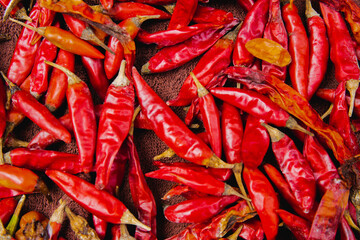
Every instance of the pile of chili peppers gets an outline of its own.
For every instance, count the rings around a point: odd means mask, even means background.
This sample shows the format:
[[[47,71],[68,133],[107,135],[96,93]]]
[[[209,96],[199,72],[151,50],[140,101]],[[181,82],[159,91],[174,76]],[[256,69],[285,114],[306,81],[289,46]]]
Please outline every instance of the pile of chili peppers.
[[[61,229],[65,227],[68,239],[247,239],[332,239],[351,240],[360,238],[360,148],[357,135],[360,114],[359,93],[360,69],[358,63],[360,8],[354,0],[305,0],[305,11],[297,0],[238,0],[233,2],[240,10],[233,13],[205,0],[146,0],[126,1],[100,0],[100,5],[91,5],[81,0],[38,0],[30,5],[27,17],[24,4],[17,0],[3,1],[4,18],[22,26],[11,60],[0,84],[0,239],[63,239]],[[195,66],[180,78],[183,84],[176,97],[165,102],[147,82],[149,74],[164,77],[167,71],[177,71],[190,62]],[[21,209],[31,194],[43,194],[48,202],[44,209],[52,204],[54,191],[61,191],[63,195],[48,218],[35,210],[22,215]],[[140,139],[151,130],[163,142],[165,151],[155,156],[150,167],[144,165],[145,153],[136,151],[141,145]],[[29,119],[38,129],[29,142],[16,139],[25,118]],[[163,221],[188,224],[181,231],[164,236]],[[332,103],[330,109],[322,116],[312,107],[321,98]],[[138,49],[145,49],[157,47],[156,53],[146,62],[137,58]],[[75,214],[68,202],[75,202],[88,213],[87,218]],[[333,70],[337,85],[332,89],[326,89],[329,72]],[[122,187],[126,180],[132,201],[123,202]],[[88,77],[88,81],[77,76],[80,58]],[[164,195],[150,183],[163,184],[172,185]],[[72,152],[60,151],[73,141],[78,151]],[[172,107],[184,107],[186,118],[179,117]],[[169,89],[168,83],[151,82],[159,89]],[[153,23],[165,26],[162,31],[150,31]],[[66,215],[70,225],[62,226]]]

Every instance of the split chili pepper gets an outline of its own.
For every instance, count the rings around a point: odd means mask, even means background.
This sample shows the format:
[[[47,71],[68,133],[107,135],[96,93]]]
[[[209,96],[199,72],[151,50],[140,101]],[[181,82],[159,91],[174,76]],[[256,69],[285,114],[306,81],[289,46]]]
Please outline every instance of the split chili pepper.
[[[307,98],[308,81],[309,63],[309,42],[305,28],[299,15],[298,10],[294,3],[293,4],[294,0],[290,0],[290,3],[283,6],[282,11],[283,17],[285,24],[289,37],[289,50],[292,60],[292,61],[289,67],[289,72],[291,81],[293,88],[299,92],[303,97]]]
[[[130,235],[127,229],[126,225],[122,224],[118,224],[120,225],[114,225],[111,229],[112,236],[112,240],[119,240],[123,239],[130,240],[135,240],[135,238]]]
[[[135,67],[133,67],[132,74],[134,79],[134,83],[136,91],[142,111],[149,120],[154,128],[153,129],[157,136],[162,140],[179,156],[187,160],[195,163],[201,165],[218,168],[232,168],[233,165],[225,163],[212,152],[208,146],[199,139],[194,133],[190,131],[177,115],[166,104],[146,83],[137,71]],[[187,150],[192,149],[192,152]]]
[[[57,69],[53,69],[51,75],[47,92],[45,96],[45,106],[52,112],[56,110],[62,103],[66,95],[67,83],[67,76],[61,70]],[[57,57],[56,64],[60,65],[68,69],[73,72],[75,63],[75,58],[74,54],[64,50],[60,49]]]
[[[254,5],[255,1],[253,0],[237,0],[237,3],[247,12],[249,12],[253,5]]]
[[[329,188],[325,193],[322,198],[313,221],[308,239],[310,240],[317,239],[335,239],[336,232],[339,224],[342,218],[343,214],[348,202],[349,196],[349,189],[342,180],[336,179],[329,187]]]
[[[70,221],[70,226],[73,231],[77,239],[89,239],[100,240],[95,230],[90,227],[85,219],[79,215],[74,214],[70,209],[69,207],[65,206],[65,210],[66,214]]]
[[[106,14],[117,20],[123,20],[134,17],[139,16],[155,15],[159,15],[159,19],[170,19],[171,15],[161,10],[146,4],[141,3],[137,2],[115,2],[112,8],[102,11]]]
[[[312,8],[310,0],[306,0],[306,11],[307,23],[309,34],[309,39],[310,57],[309,61],[308,84],[307,99],[309,100],[313,95],[316,91],[320,85],[325,75],[327,68],[327,64],[329,57],[329,43],[327,35],[324,21],[314,9]]]
[[[65,211],[66,203],[64,200],[60,199],[59,203],[60,205],[55,209],[50,218],[46,228],[48,235],[48,239],[50,240],[54,240],[58,239],[58,235],[61,229],[61,227],[65,217]]]
[[[247,14],[245,18],[236,40],[235,45],[233,56],[233,64],[236,66],[242,65],[247,66],[251,66],[254,60],[254,56],[248,52],[245,46],[246,42],[252,39],[262,37],[264,30],[266,24],[268,20],[269,6],[269,0],[258,0]]]
[[[209,29],[197,35],[196,35],[182,43],[172,46],[164,48],[155,54],[147,63],[142,66],[141,73],[146,74],[155,73],[168,71],[178,67],[182,65],[203,53],[209,49],[220,38],[229,30],[233,27],[238,24],[238,20],[234,19],[231,23],[227,24],[221,29]]]
[[[351,97],[351,102],[349,108],[349,116],[351,116],[353,109],[356,92],[359,84],[360,72],[355,50],[355,44],[351,37],[345,22],[341,14],[330,7],[329,7],[322,3],[320,3],[321,10],[329,37],[330,51],[330,60],[334,63],[335,71],[335,78],[339,83],[345,81],[346,85]]]
[[[6,228],[6,232],[11,236],[15,236],[14,235],[20,220],[20,227],[23,228],[23,219],[26,214],[20,219],[20,214],[25,202],[26,198],[25,194],[24,196],[23,194],[18,202],[13,215],[12,216]],[[15,237],[17,237],[16,235]]]
[[[232,13],[219,9],[214,8],[207,6],[198,5],[194,15],[192,19],[192,21],[199,24],[202,23],[209,23],[221,25],[227,24],[233,21],[234,17]]]
[[[274,41],[280,44],[284,49],[288,50],[288,35],[284,23],[282,19],[281,11],[280,0],[270,0],[269,13],[269,17],[268,22],[265,27],[263,37]],[[269,63],[263,60],[262,65],[262,71],[272,74],[280,79],[280,80],[285,81],[286,77],[287,69],[286,67],[279,67]]]
[[[238,196],[226,196],[218,197],[208,196],[210,197],[197,198],[184,201],[177,204],[165,207],[164,211],[164,215],[166,219],[172,222],[181,223],[200,223],[205,221],[213,217],[219,213],[225,208],[240,199]]]
[[[95,150],[96,138],[96,122],[93,103],[90,91],[87,85],[81,79],[64,67],[51,62],[45,61],[48,64],[63,71],[67,75],[68,79],[68,86],[66,94],[69,110],[74,130],[74,133],[79,151],[79,156],[80,164],[83,168],[84,172],[88,172],[92,169]]]
[[[117,77],[110,86],[107,92],[105,100],[103,105],[99,122],[98,133],[96,147],[96,170],[97,174],[96,181],[96,187],[103,189],[107,184],[109,180],[110,167],[112,164],[116,155],[129,132],[134,111],[134,98],[135,98],[133,86],[125,74],[125,66],[126,62],[123,60]]]
[[[175,7],[170,20],[167,30],[171,30],[178,29],[180,28],[188,25],[192,19],[194,15],[197,8],[198,2],[198,0],[178,0],[176,3]]]
[[[303,132],[312,135],[312,134],[305,129],[300,126],[293,117],[292,117],[284,110],[271,101],[270,99],[263,95],[253,91],[245,89],[241,89],[226,87],[218,87],[210,90],[211,93],[216,97],[231,104],[248,113],[254,116],[262,119],[266,122],[275,125],[279,127],[285,127]]]
[[[121,201],[114,197],[109,193],[105,191],[99,190],[92,184],[80,178],[73,175],[54,170],[47,170],[46,173],[65,193],[86,210],[104,220],[111,223],[118,224],[132,224],[137,226],[142,227],[146,230],[150,230],[150,228],[142,223],[136,219],[124,205]]]
[[[0,210],[0,219],[2,223],[6,225],[12,216],[17,204],[17,201],[12,197],[8,197],[10,198],[1,199],[0,202],[1,209]]]
[[[303,219],[284,210],[280,209],[275,211],[280,217],[296,238],[298,240],[307,240],[310,232],[310,226],[309,222]]]
[[[53,44],[58,47],[62,49],[78,55],[86,56],[96,58],[104,58],[104,55],[90,44],[87,42],[77,37],[70,32],[64,30],[54,26],[51,26],[35,28],[29,25],[23,23],[14,19],[9,19],[11,20],[27,28],[28,28],[44,37]]]
[[[252,220],[247,221],[241,225],[243,226],[241,233],[240,231],[239,237],[241,237],[247,240],[263,240],[264,238],[264,232],[262,228],[262,225],[260,221],[255,219],[250,219]]]
[[[279,217],[275,211],[279,208],[279,202],[277,198],[276,194],[271,184],[263,174],[257,168],[253,169],[247,168],[245,165],[243,173],[243,177],[251,198],[254,206],[260,218],[264,232],[268,240],[275,239],[278,231]]]
[[[240,152],[242,161],[243,161],[244,165],[250,168],[257,168],[261,164],[270,144],[270,138],[268,133],[266,129],[260,124],[265,122],[265,121],[252,115],[248,115],[247,119],[244,133],[243,138],[241,144]]]
[[[296,147],[293,141],[286,135],[280,131],[266,124],[262,123],[263,126],[265,126],[269,133],[271,139],[273,152],[276,158],[281,170],[285,177],[298,203],[300,208],[304,210],[305,213],[309,212],[313,207],[315,199],[316,191],[315,180],[312,169],[309,164],[304,157],[299,151]]]
[[[165,194],[162,198],[162,200],[167,200],[175,196],[181,196],[188,200],[192,199],[205,197],[209,197],[209,195],[204,193],[201,193],[193,189],[188,186],[184,185],[176,185]]]
[[[198,79],[203,86],[207,86],[211,81],[215,77],[227,67],[230,65],[232,52],[237,33],[239,29],[241,24],[239,24],[235,30],[228,33],[223,37],[216,42],[204,55],[200,60],[192,71]],[[183,106],[188,105],[196,98],[197,94],[197,89],[194,83],[191,74],[185,80],[183,84],[177,97],[173,100],[167,101],[167,104],[171,106]]]

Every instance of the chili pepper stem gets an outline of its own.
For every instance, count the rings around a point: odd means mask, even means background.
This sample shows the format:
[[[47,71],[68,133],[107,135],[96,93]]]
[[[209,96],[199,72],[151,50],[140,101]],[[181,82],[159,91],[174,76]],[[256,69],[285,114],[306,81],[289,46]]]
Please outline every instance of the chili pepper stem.
[[[103,5],[91,5],[93,6],[89,6],[96,12],[103,13],[107,14],[107,11],[101,6]]]
[[[243,195],[247,197],[247,195],[242,179],[242,177],[243,163],[236,163],[233,169],[234,175],[236,179],[236,181],[240,190],[240,191]],[[249,201],[247,201],[247,203],[250,209],[253,210],[254,210],[252,203]]]
[[[39,179],[35,187],[35,189],[39,191],[46,197],[49,202],[52,202],[52,199],[48,188],[44,182],[45,181],[42,181],[39,177]]]
[[[199,124],[195,123],[194,123],[190,125],[189,128],[193,129],[197,129],[201,126]]]
[[[5,108],[6,110],[10,110],[11,106],[11,95],[12,97],[11,91],[8,87],[6,90],[6,99]]]
[[[350,94],[350,102],[348,116],[351,117],[353,112],[355,100],[356,94],[356,92],[359,86],[360,81],[359,80],[351,79],[347,81],[346,82],[346,87]]]
[[[3,22],[7,20],[9,17],[11,13],[11,12],[21,0],[10,0],[9,4],[7,6],[3,15],[3,20],[2,20]]]
[[[137,27],[140,27],[143,22],[147,20],[160,18],[160,15],[150,15],[146,16],[138,16],[133,18],[132,20]]]
[[[149,231],[152,229],[148,226],[147,226],[134,217],[132,213],[127,209],[123,214],[123,216],[121,218],[121,222],[125,224],[128,224],[135,225],[142,228],[147,231]]]
[[[251,199],[243,195],[234,189],[234,188],[227,184],[225,184],[225,189],[223,195],[234,195],[239,197],[249,202],[251,201]]]
[[[15,18],[21,20],[29,21],[32,22],[32,20],[26,13],[26,11],[24,7],[22,7],[22,8],[18,10],[15,14]]]
[[[81,236],[87,239],[90,239],[99,240],[99,238],[95,230],[94,230],[88,226],[88,224],[84,218],[80,216],[76,215],[71,211],[69,207],[65,206],[65,211],[70,221],[70,225],[72,230],[74,231],[76,236],[79,237]]]
[[[11,238],[12,237],[8,235],[6,230],[0,218],[0,237],[3,237],[0,239],[7,239],[8,236],[9,238],[10,240]]]
[[[47,28],[43,27],[36,28],[22,22],[12,18],[8,18],[12,21],[21,25],[22,26],[27,28],[39,34],[39,35],[44,36],[45,34],[45,29]]]
[[[344,216],[346,220],[350,227],[351,227],[357,231],[360,232],[360,228],[356,225],[350,215],[349,211],[346,209],[344,213]]]
[[[120,228],[121,236],[125,238],[123,239],[134,240],[136,239],[130,235],[127,228],[125,224],[120,224]]]
[[[71,85],[80,82],[82,82],[82,80],[69,70],[66,68],[62,66],[52,62],[45,60],[44,62],[49,65],[54,67],[62,71],[67,75],[68,79],[68,84]]]
[[[269,133],[271,140],[271,142],[277,142],[281,140],[285,135],[285,134],[280,131],[279,130],[275,128],[270,126],[270,125],[263,123],[260,124],[265,127]]]
[[[314,16],[319,16],[319,14],[313,9],[311,4],[311,0],[306,0],[306,7],[305,14],[307,18],[310,18]]]
[[[193,72],[190,72],[190,74],[197,88],[198,96],[200,98],[205,96],[210,93],[209,92],[199,81]]]
[[[286,123],[286,127],[293,130],[297,130],[306,134],[310,136],[314,136],[314,134],[300,126],[297,122],[293,117],[289,117],[289,118]]]
[[[26,195],[22,195],[11,218],[10,221],[7,226],[6,229],[9,234],[9,235],[13,236],[16,230],[20,219],[19,216],[25,201],[26,197]]]
[[[28,147],[29,143],[30,142],[23,141],[15,138],[11,136],[10,136],[6,139],[5,144],[6,147],[17,148],[24,148]]]
[[[173,14],[175,6],[175,3],[171,4],[163,5],[163,6],[166,10],[167,11],[171,14]]]
[[[151,71],[149,69],[149,62],[148,62],[144,64],[141,69],[141,74],[151,74]]]
[[[233,234],[227,237],[227,240],[237,240],[239,236],[239,235],[241,232],[244,226],[243,223]]]
[[[112,83],[114,86],[119,87],[124,87],[129,85],[130,84],[130,80],[126,77],[125,71],[126,67],[126,61],[124,60],[122,60],[120,67],[119,72],[117,76]]]
[[[170,148],[169,148],[162,153],[154,157],[153,160],[157,161],[162,159],[165,158],[170,158],[174,156],[175,154],[175,152]]]
[[[230,164],[225,162],[219,158],[219,157],[214,154],[209,158],[204,160],[204,165],[208,167],[219,168],[232,169],[234,166],[234,164]]]
[[[235,40],[241,27],[243,23],[244,22],[240,22],[233,31],[228,32],[222,39]]]
[[[3,165],[5,163],[3,153],[3,137],[1,137],[0,140],[0,165]]]
[[[333,104],[331,104],[327,111],[321,116],[321,119],[324,119],[329,116],[332,111],[333,107]]]
[[[62,223],[64,219],[64,213],[66,205],[67,204],[65,200],[61,199],[60,198],[59,203],[60,205],[57,207],[51,216],[49,220],[49,224],[51,222]]]
[[[136,118],[136,117],[139,113],[141,110],[141,106],[139,106],[141,105],[137,106],[134,110],[132,121],[129,132],[130,137],[131,136],[133,136],[134,128],[134,122]]]
[[[103,42],[96,36],[92,29],[88,26],[87,26],[82,33],[80,38],[84,40],[91,41],[95,42],[97,44],[104,49],[114,55],[115,55],[114,51],[113,51]]]
[[[10,92],[10,98],[11,100],[11,96],[17,91],[21,89],[20,88],[9,80],[1,70],[0,72],[1,74],[6,83],[9,88]]]

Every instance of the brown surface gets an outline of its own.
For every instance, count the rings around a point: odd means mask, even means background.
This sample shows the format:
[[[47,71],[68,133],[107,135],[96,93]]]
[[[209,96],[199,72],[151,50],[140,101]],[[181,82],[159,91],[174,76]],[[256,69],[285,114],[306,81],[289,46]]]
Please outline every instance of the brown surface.
[[[150,75],[144,77],[149,84],[159,95],[164,101],[174,98],[177,94],[184,80],[200,58],[196,59],[178,69],[165,73]],[[172,186],[172,183],[160,180],[146,179],[156,199],[158,210],[158,238],[163,239],[177,233],[187,225],[181,224],[174,224],[167,221],[164,217],[162,211],[164,206],[170,204],[170,202],[161,200],[161,196]],[[167,148],[165,144],[159,140],[153,132],[137,129],[135,132],[135,138],[144,173],[155,170],[155,168],[152,164],[152,158]],[[54,201],[50,203],[40,194],[29,195],[23,210],[24,213],[31,210],[37,210],[49,217],[54,209],[57,207],[57,201],[63,194],[49,179],[45,178],[53,194],[52,195]],[[0,70],[6,73],[17,38],[20,32],[20,27],[14,23],[8,22],[4,23],[0,23],[0,32],[12,35],[12,40],[6,42],[0,43],[0,56],[2,56],[0,66]],[[245,15],[241,8],[238,6],[235,0],[212,0],[208,5],[230,11],[239,19],[243,19]],[[148,61],[157,51],[155,46],[147,46],[137,43],[137,55],[135,66],[140,70],[142,65]],[[15,135],[21,139],[29,141],[40,129],[28,120],[25,120],[16,130]],[[123,185],[121,189],[121,199],[132,212],[136,214],[131,198],[127,181],[127,176],[125,176]],[[165,29],[168,21],[149,21],[142,26],[148,30],[153,31]],[[329,63],[329,74],[325,79],[322,87],[327,87],[334,88],[336,85],[333,75],[332,65]],[[77,152],[75,141],[70,144],[58,144],[52,148],[72,153]],[[85,216],[91,223],[91,218],[88,213],[75,203],[69,199],[69,207],[76,213]],[[84,80],[88,82],[85,70],[81,64],[80,58],[77,57],[76,73]],[[325,102],[315,98],[312,103],[322,114],[329,105]],[[69,240],[74,238],[66,220],[61,235]],[[304,1],[296,1],[301,16],[304,17]],[[289,239],[288,231],[281,228],[280,234],[278,239]],[[66,110],[65,106],[55,112],[56,116],[61,116]],[[182,117],[184,117],[184,113],[181,108],[173,108]],[[95,96],[95,102],[100,103],[99,99]],[[89,179],[90,176],[80,175]],[[177,157],[171,160],[179,160]]]

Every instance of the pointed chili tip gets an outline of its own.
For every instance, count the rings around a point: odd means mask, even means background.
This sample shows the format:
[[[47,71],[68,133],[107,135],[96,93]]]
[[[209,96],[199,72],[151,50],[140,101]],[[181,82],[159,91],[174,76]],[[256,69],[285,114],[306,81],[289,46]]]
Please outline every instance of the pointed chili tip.
[[[286,123],[286,127],[293,130],[297,130],[306,134],[310,136],[314,136],[314,134],[302,127],[301,127],[293,117],[289,117],[289,118]]]
[[[194,81],[195,84],[197,88],[198,96],[200,98],[205,96],[210,93],[209,92],[203,85],[202,85],[193,72],[190,72],[190,75]]]
[[[175,154],[175,152],[170,148],[169,148],[162,153],[158,155],[153,158],[154,161],[158,161],[164,158],[170,158],[174,156]]]
[[[262,127],[263,125],[267,130],[270,136],[272,142],[277,142],[281,140],[285,135],[284,133],[283,133],[279,130],[275,128],[270,126],[270,125],[263,123],[261,123]]]
[[[144,64],[141,69],[141,74],[151,74],[152,73],[149,68],[149,62],[148,62]]]
[[[355,102],[356,94],[357,90],[359,86],[359,80],[351,79],[347,81],[346,82],[346,87],[350,94],[350,102],[348,116],[351,117],[353,112]]]

